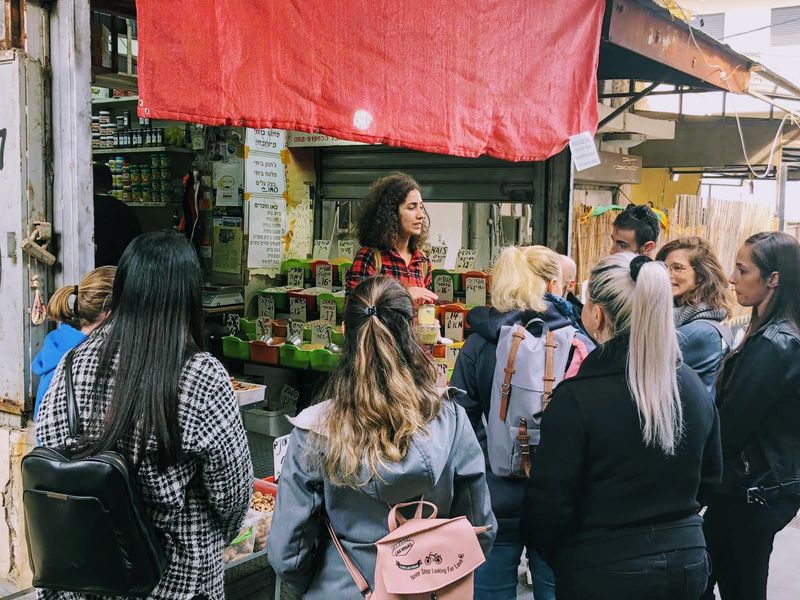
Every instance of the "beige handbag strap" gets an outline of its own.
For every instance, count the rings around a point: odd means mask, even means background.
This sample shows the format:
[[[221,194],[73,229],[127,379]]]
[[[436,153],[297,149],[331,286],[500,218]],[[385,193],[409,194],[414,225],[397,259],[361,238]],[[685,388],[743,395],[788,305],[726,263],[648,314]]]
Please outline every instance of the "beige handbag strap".
[[[371,598],[371,591],[369,585],[355,564],[346,552],[338,538],[328,517],[325,513],[323,519],[333,542],[354,582],[359,589],[361,594],[368,600]]]

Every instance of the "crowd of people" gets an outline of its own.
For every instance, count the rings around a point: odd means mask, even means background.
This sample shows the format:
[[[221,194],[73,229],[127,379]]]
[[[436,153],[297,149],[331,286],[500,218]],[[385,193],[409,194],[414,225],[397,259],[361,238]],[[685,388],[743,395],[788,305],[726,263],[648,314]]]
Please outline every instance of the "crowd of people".
[[[346,284],[343,357],[312,406],[295,416],[267,549],[270,563],[280,577],[310,598],[360,598],[352,567],[375,589],[376,542],[388,534],[387,518],[394,504],[422,500],[435,506],[439,520],[465,516],[475,529],[486,560],[474,573],[475,599],[515,599],[520,558],[527,556],[535,600],[628,598],[713,599],[716,584],[723,600],[764,600],[773,539],[800,509],[800,243],[783,232],[753,234],[740,246],[729,278],[706,240],[689,236],[659,246],[660,216],[646,206],[628,206],[614,221],[610,254],[591,269],[585,286],[576,285],[575,263],[543,246],[513,247],[503,250],[493,270],[490,307],[474,307],[467,316],[472,332],[461,350],[448,388],[438,388],[435,364],[414,333],[418,306],[437,300],[430,288],[431,263],[423,251],[429,227],[419,185],[409,175],[397,174],[376,181],[365,203],[359,226],[360,248]],[[136,466],[144,505],[160,535],[169,563],[151,598],[222,598],[222,549],[238,532],[250,498],[253,474],[244,431],[227,372],[203,347],[199,261],[186,239],[171,233],[147,233],[133,240],[116,268],[98,269],[52,297],[50,315],[61,323],[33,365],[42,376],[36,433],[44,447],[77,446],[84,455],[116,447]],[[68,439],[64,355],[70,351],[82,438]],[[734,304],[730,286],[739,305],[751,308],[750,323],[738,344],[725,323]],[[515,402],[533,402],[526,419],[511,423]],[[43,597],[72,597],[58,590],[43,590]],[[420,569],[422,563],[400,564],[398,570]],[[398,542],[396,557],[409,550]]]

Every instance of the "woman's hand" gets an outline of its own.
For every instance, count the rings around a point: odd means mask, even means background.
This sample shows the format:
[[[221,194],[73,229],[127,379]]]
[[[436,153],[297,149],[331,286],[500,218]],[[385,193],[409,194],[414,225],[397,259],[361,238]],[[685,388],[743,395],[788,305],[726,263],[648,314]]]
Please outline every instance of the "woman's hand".
[[[423,304],[428,304],[433,303],[439,298],[436,294],[426,288],[420,287],[409,287],[407,289],[411,296],[415,307]]]

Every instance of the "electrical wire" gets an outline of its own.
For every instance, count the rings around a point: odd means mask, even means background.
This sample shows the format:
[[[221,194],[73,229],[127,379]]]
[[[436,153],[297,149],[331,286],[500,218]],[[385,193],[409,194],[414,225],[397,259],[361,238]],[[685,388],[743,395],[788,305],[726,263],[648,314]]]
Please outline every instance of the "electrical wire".
[[[742,65],[737,65],[731,73],[727,74],[722,66],[713,64],[708,61],[696,40],[693,31],[686,14],[682,7],[676,1],[674,4],[682,14],[684,20],[688,25],[690,39],[698,51],[705,64],[709,67],[720,71],[720,78],[734,98],[734,112],[735,116],[742,149],[745,161],[749,170],[753,176],[759,179],[763,179],[768,176],[772,168],[776,145],[781,136],[784,125],[787,118],[791,118],[792,122],[797,124],[795,117],[788,112],[782,120],[777,131],[771,147],[768,163],[764,173],[758,174],[753,168],[748,157],[739,114],[736,104],[735,94],[732,89],[729,81]]]
[[[772,24],[749,30],[740,32],[733,34],[721,37],[720,41],[735,37],[768,29],[790,23],[795,22],[800,20],[800,17],[796,17],[777,23]]]

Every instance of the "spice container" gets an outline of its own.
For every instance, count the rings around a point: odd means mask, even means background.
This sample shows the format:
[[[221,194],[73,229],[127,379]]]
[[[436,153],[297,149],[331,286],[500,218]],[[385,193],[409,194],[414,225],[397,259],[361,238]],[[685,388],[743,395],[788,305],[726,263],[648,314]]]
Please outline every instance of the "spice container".
[[[142,202],[149,202],[147,203],[153,202],[152,191],[150,184],[142,184]]]
[[[440,327],[438,323],[432,324],[417,324],[416,329],[420,344],[427,345],[432,345],[436,344],[439,338],[440,331]]]
[[[111,120],[111,116],[109,111],[99,111],[99,114],[98,119],[100,124],[110,124]]]
[[[131,181],[132,185],[142,185],[142,177],[141,170],[139,165],[130,165],[130,173]]]
[[[149,165],[143,165],[140,167],[141,175],[141,182],[143,185],[151,183],[152,177],[152,173],[151,169]]]

